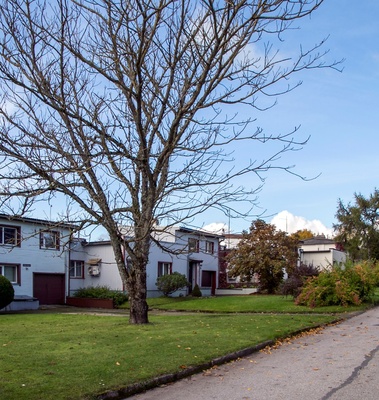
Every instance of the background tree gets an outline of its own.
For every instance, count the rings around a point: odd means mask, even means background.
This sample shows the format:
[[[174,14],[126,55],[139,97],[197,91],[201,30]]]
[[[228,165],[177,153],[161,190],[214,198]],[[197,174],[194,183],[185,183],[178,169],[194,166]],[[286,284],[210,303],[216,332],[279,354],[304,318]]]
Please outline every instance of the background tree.
[[[292,58],[280,55],[278,47],[283,43],[283,35],[293,22],[308,15],[318,8],[323,0],[239,0],[235,1],[121,0],[1,0],[0,5],[0,205],[2,212],[21,215],[32,211],[35,201],[67,202],[60,219],[79,224],[79,228],[102,226],[109,235],[121,279],[128,291],[130,303],[130,323],[148,323],[146,296],[146,268],[151,240],[155,240],[156,221],[166,220],[168,225],[191,220],[196,215],[214,207],[238,214],[243,212],[230,209],[232,203],[244,200],[253,203],[259,183],[246,188],[232,183],[249,173],[261,180],[261,174],[273,168],[290,169],[277,161],[284,152],[298,149],[303,143],[295,138],[296,131],[271,135],[253,127],[253,118],[238,118],[235,107],[248,109],[244,116],[271,106],[257,101],[260,96],[272,99],[293,89],[288,83],[291,75],[305,69],[325,67],[324,53],[319,51],[322,42]],[[246,141],[246,146],[272,143],[271,154],[265,160],[239,160],[236,168],[232,155],[234,142]],[[131,226],[130,235],[125,236],[125,226]]]
[[[282,231],[277,231],[275,225],[270,224],[258,219],[252,223],[249,232],[244,232],[242,240],[238,244],[236,248],[232,250],[228,256],[229,268],[230,268],[229,275],[234,277],[241,276],[250,282],[256,273],[258,277],[260,289],[272,294],[276,291],[283,279],[284,275],[284,268],[290,275],[295,267],[298,256],[297,253],[297,240],[292,238]]]
[[[341,199],[339,199],[336,217],[339,222],[333,226],[337,234],[335,238],[337,242],[341,243],[343,247],[347,252],[349,256],[353,261],[370,259],[379,260],[379,196],[379,192],[376,188],[373,193],[367,198],[360,194],[354,193],[354,204],[349,203],[345,206]]]
[[[309,239],[314,237],[315,235],[313,232],[307,229],[301,229],[303,230],[298,230],[290,235],[290,236],[298,241]]]

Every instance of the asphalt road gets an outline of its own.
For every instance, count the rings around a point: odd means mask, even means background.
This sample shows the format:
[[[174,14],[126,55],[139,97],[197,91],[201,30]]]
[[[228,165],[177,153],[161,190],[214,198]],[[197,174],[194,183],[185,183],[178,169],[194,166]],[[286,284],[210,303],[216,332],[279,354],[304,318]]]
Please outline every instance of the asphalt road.
[[[379,400],[379,306],[334,326],[330,326],[316,334],[309,335],[294,339],[271,351],[260,352],[228,364],[216,367],[202,373],[166,386],[157,388],[128,398],[135,400],[206,400],[210,399],[225,400],[325,400]]]

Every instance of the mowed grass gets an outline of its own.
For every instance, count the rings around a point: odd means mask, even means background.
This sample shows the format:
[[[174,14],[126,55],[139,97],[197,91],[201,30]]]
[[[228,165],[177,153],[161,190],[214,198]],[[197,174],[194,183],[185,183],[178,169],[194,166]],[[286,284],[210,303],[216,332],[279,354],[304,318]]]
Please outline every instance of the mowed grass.
[[[0,368],[2,376],[0,382],[0,399],[11,400],[88,399],[105,391],[122,387],[167,373],[181,370],[193,365],[200,364],[225,354],[261,343],[267,340],[286,336],[298,330],[332,321],[335,317],[331,315],[320,315],[300,314],[296,315],[274,314],[223,314],[169,315],[150,316],[150,324],[141,326],[128,325],[128,317],[124,316],[73,314],[39,314],[0,314]]]
[[[197,311],[215,313],[308,313],[341,313],[362,310],[371,305],[365,304],[358,306],[353,306],[347,307],[337,306],[319,307],[311,308],[304,306],[297,306],[291,296],[287,297],[279,295],[251,295],[247,296],[228,296],[196,298],[189,297],[173,298],[164,297],[147,299],[150,309],[167,310],[190,311]],[[377,294],[373,301],[377,301],[379,298]]]

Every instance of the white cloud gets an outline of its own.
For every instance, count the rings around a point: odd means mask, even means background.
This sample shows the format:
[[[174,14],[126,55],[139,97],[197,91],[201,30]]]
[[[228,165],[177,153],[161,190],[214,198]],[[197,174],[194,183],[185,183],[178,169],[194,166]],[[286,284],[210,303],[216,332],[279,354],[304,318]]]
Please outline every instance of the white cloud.
[[[200,229],[202,229],[202,230],[216,234],[220,234],[227,233],[228,231],[228,227],[225,223],[219,222],[215,222],[207,225]]]
[[[328,237],[333,237],[333,231],[331,228],[327,228],[320,220],[308,220],[300,216],[296,216],[285,210],[274,216],[270,223],[276,226],[279,230],[285,231],[289,233],[293,233],[299,230],[306,229],[311,231],[316,234],[323,234]]]

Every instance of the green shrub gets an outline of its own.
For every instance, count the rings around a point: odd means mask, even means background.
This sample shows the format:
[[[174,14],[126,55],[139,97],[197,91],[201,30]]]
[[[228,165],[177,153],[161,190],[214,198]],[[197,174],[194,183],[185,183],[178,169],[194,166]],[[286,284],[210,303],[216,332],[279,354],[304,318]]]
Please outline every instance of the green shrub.
[[[157,279],[156,284],[157,288],[162,292],[164,296],[168,296],[176,291],[189,285],[189,283],[186,278],[186,276],[177,272],[174,272],[174,273],[161,276]]]
[[[91,286],[93,287],[80,288],[75,291],[75,297],[85,298],[108,299],[112,299],[115,307],[117,307],[124,303],[128,300],[128,295],[123,292],[110,289],[108,286]]]
[[[1,275],[0,276],[0,309],[1,309],[7,306],[13,301],[14,297],[14,289],[12,283],[5,277]]]
[[[199,284],[196,284],[193,289],[191,293],[192,296],[195,297],[202,297],[202,293],[198,285]]]
[[[351,305],[358,305],[370,299],[378,282],[378,266],[371,262],[366,261],[355,265],[349,262],[343,267],[338,266],[331,269],[323,271],[316,277],[308,279],[300,294],[296,299],[296,304],[305,305],[312,307],[320,306],[339,305],[346,306]]]

